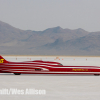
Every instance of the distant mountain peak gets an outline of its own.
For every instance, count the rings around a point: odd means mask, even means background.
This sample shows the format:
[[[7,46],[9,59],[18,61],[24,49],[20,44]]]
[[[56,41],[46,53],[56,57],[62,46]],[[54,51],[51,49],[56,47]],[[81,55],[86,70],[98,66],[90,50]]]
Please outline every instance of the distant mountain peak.
[[[57,33],[62,32],[63,32],[64,29],[59,26],[53,28],[53,32]]]
[[[84,30],[82,28],[78,28],[77,30]]]
[[[87,31],[81,28],[77,28],[79,29],[75,29],[73,30],[80,31],[86,31],[87,33]]]
[[[78,34],[84,33],[85,35],[85,33],[88,34],[89,32],[81,28],[76,29],[72,30],[74,31]]]
[[[0,30],[8,31],[12,31],[15,30],[13,31],[17,30],[21,30],[21,29],[16,28],[7,23],[0,21]]]
[[[59,26],[53,28],[60,29],[64,29]]]
[[[55,33],[59,33],[64,31],[64,29],[59,26],[51,28],[49,28],[43,31],[43,33],[47,32],[45,33],[52,33],[50,32]]]

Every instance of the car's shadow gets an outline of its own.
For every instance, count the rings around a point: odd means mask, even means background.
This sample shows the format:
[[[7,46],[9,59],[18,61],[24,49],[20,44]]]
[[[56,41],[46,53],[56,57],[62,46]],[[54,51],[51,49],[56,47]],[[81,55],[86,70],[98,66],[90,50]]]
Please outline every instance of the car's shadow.
[[[89,74],[21,74],[22,77],[23,76],[93,76],[95,75]],[[0,73],[0,76],[5,75],[9,75],[20,76],[20,75],[15,75],[12,73]],[[99,75],[98,74],[98,76],[99,76]]]

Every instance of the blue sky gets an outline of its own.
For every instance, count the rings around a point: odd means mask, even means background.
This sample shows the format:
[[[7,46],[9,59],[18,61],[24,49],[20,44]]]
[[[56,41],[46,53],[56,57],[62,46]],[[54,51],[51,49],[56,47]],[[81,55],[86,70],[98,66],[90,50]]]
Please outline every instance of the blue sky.
[[[84,29],[91,32],[94,31],[100,31],[100,0],[0,0],[0,20],[4,22],[8,23],[13,26],[20,29],[27,30],[34,30],[38,31],[53,27],[60,26],[63,28],[75,29],[80,28]]]

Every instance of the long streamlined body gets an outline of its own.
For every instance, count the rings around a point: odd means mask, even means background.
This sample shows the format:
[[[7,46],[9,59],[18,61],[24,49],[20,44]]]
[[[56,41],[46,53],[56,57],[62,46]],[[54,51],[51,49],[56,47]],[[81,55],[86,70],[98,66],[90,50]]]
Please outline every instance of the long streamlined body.
[[[0,73],[14,73],[15,75],[26,74],[90,74],[99,75],[100,73],[100,67],[98,66],[63,66],[61,63],[57,62],[47,61],[37,60],[33,61],[17,62],[12,62],[5,60],[1,55],[0,57]]]

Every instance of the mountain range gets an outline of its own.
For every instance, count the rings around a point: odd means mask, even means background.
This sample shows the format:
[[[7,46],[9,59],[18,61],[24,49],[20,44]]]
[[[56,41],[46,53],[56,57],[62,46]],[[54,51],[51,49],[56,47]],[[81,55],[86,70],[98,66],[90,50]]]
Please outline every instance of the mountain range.
[[[0,54],[7,55],[78,55],[79,56],[83,55],[100,56],[100,32],[91,32],[85,31],[85,30],[80,28],[72,30],[70,29],[64,29],[59,26],[57,27],[49,28],[43,31],[24,30],[19,29],[12,26],[8,24],[1,21],[0,22]]]

